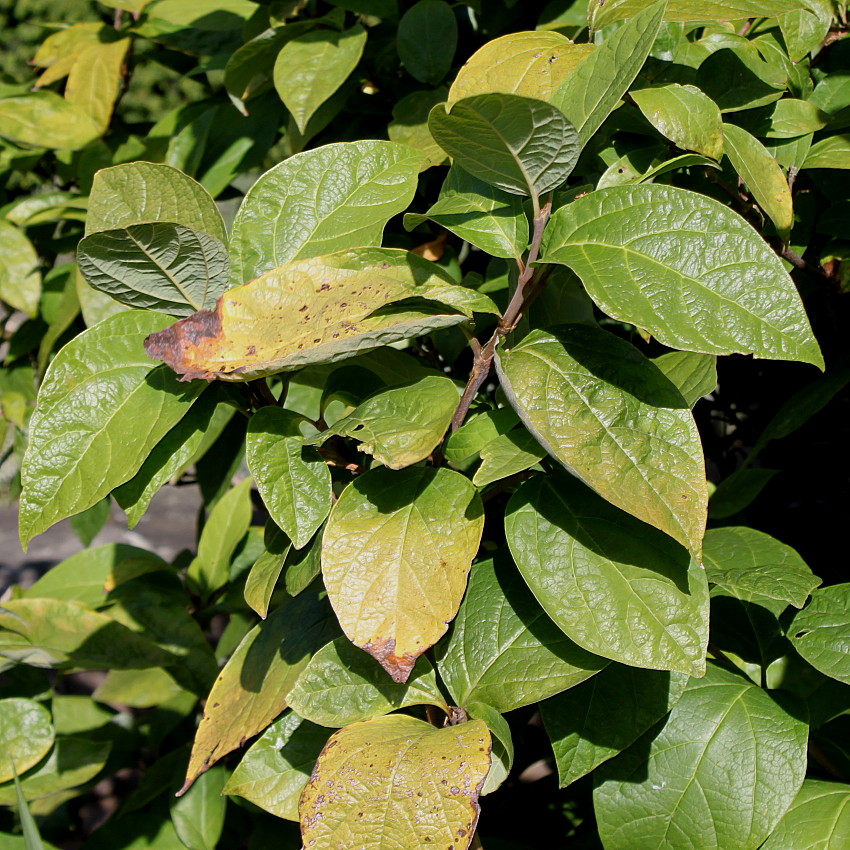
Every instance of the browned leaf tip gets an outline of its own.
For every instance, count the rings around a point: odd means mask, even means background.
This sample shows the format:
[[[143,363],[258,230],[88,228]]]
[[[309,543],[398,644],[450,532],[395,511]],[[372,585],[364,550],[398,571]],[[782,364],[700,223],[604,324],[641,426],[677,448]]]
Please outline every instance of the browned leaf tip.
[[[199,379],[214,380],[217,374],[205,369],[199,369],[192,361],[193,352],[203,340],[220,337],[221,331],[221,320],[219,312],[221,300],[215,311],[201,310],[177,322],[173,325],[159,332],[149,335],[144,342],[145,350],[149,357],[164,362],[185,381]]]
[[[362,646],[362,648],[376,659],[396,683],[405,684],[415,664],[417,656],[409,653],[399,657],[395,653],[396,640],[392,638],[384,639],[379,638]]]

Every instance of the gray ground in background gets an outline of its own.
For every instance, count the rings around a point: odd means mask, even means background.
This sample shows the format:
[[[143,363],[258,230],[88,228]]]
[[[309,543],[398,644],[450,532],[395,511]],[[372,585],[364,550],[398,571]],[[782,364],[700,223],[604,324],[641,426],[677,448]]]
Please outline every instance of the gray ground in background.
[[[128,530],[125,516],[113,501],[110,519],[93,542],[92,546],[110,542],[120,542],[144,548],[170,561],[182,548],[194,549],[196,519],[201,500],[197,488],[193,486],[166,486],[156,494],[147,512],[132,531]],[[49,568],[83,548],[66,519],[31,541],[27,554],[22,551],[18,539],[16,505],[0,505],[0,597],[11,584],[30,585]]]

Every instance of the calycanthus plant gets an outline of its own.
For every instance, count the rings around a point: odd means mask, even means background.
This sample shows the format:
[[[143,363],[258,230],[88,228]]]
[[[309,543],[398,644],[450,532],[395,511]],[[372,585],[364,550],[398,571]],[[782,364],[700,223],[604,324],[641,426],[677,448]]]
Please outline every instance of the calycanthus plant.
[[[563,787],[592,772],[599,837],[606,849],[809,847],[785,842],[807,815],[827,817],[850,799],[848,786],[806,779],[807,709],[708,643],[711,596],[781,615],[789,606],[802,611],[782,619],[799,654],[828,677],[850,685],[847,661],[823,633],[841,604],[841,585],[804,604],[820,582],[791,548],[748,528],[706,529],[708,490],[701,440],[690,409],[716,385],[715,357],[733,353],[825,366],[797,290],[776,250],[737,212],[704,193],[615,171],[596,187],[571,176],[602,125],[626,99],[632,110],[622,120],[647,122],[686,152],[653,170],[716,168],[723,151],[749,184],[746,167],[780,171],[756,137],[723,119],[712,86],[637,80],[666,20],[682,20],[663,2],[600,4],[598,26],[619,22],[595,48],[554,33],[513,33],[477,52],[427,118],[430,136],[449,167],[438,200],[427,210],[412,212],[424,153],[397,141],[334,142],[293,155],[262,175],[246,195],[229,231],[212,197],[198,182],[168,164],[129,161],[96,173],[76,261],[88,284],[126,307],[73,338],[55,356],[40,388],[22,471],[20,534],[23,545],[61,519],[90,509],[110,494],[136,524],[156,491],[202,455],[226,429],[239,434],[251,478],[219,493],[182,580],[196,607],[212,611],[231,587],[233,554],[250,523],[253,486],[269,518],[239,592],[262,620],[236,636],[221,668],[181,605],[161,602],[177,572],[153,556],[125,561],[106,576],[116,603],[109,616],[77,597],[25,594],[0,605],[0,645],[5,658],[111,669],[105,686],[119,695],[126,670],[161,668],[204,705],[181,792],[238,796],[299,824],[304,848],[474,847],[480,797],[498,788],[512,769],[513,745],[505,713],[539,702]],[[508,270],[499,282],[458,276],[440,260],[440,240],[415,252],[381,245],[386,223],[402,213],[407,231],[445,230]],[[782,175],[760,202],[783,244],[792,224]],[[470,349],[468,378],[459,380],[427,341],[440,335]],[[156,643],[140,631],[162,603],[162,615],[186,619],[183,637]],[[652,360],[615,331],[629,325],[671,350]],[[259,734],[229,774],[216,764]],[[306,124],[311,106],[286,104]],[[138,587],[139,577],[160,575],[163,584]],[[59,620],[70,624],[65,636],[47,632]]]

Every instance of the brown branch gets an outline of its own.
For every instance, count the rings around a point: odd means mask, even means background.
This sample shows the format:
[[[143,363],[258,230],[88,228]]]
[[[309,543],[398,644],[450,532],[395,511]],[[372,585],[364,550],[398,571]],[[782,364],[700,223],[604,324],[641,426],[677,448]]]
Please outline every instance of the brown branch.
[[[451,427],[452,431],[457,430],[463,422],[475,396],[489,375],[499,341],[514,329],[521,316],[529,291],[528,286],[532,279],[535,271],[534,264],[538,258],[543,232],[551,211],[551,196],[534,217],[533,228],[533,235],[527,259],[521,266],[521,270],[514,293],[492,336],[485,346],[481,347],[477,339],[469,340],[475,356],[472,369],[465,389],[452,419]]]

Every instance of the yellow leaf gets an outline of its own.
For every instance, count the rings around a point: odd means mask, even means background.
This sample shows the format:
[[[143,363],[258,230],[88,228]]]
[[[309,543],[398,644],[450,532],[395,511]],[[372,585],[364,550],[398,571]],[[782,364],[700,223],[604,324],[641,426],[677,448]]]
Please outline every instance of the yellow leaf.
[[[130,44],[130,38],[125,38],[111,42],[98,42],[87,47],[78,54],[75,62],[69,73],[65,91],[65,100],[84,109],[101,129],[105,130],[109,124],[114,104],[118,96],[123,62]]]
[[[450,89],[448,99],[450,103],[472,96],[494,92],[519,95],[546,101],[575,68],[595,47],[591,44],[575,44],[557,32],[529,31],[509,34],[488,42],[474,54],[461,69]]]
[[[478,798],[490,766],[491,737],[485,722],[478,720],[440,729],[406,715],[392,715],[348,726],[333,734],[320,754],[310,780],[303,792],[299,806],[303,846],[309,850],[336,850],[343,847],[356,847],[360,850],[391,850],[426,847],[466,850],[471,842],[479,815]]]
[[[112,31],[101,22],[89,22],[76,24],[56,32],[47,37],[39,47],[31,63],[38,67],[50,67],[60,60],[68,57],[72,57],[85,47],[98,42],[99,38],[104,34],[108,35]]]
[[[164,361],[185,380],[197,378],[243,381],[315,363],[333,362],[378,346],[463,322],[473,311],[496,312],[489,298],[457,284],[436,265],[400,249],[360,248],[288,263],[222,295],[214,311],[200,311],[147,338],[145,346],[150,357]]]
[[[483,528],[483,507],[474,487],[465,476],[444,468],[409,467],[402,470],[375,469],[357,478],[345,489],[332,510],[322,540],[322,570],[329,597],[342,629],[351,641],[374,656],[397,683],[406,681],[418,656],[439,640],[456,614],[464,592],[471,563],[477,551]]]

